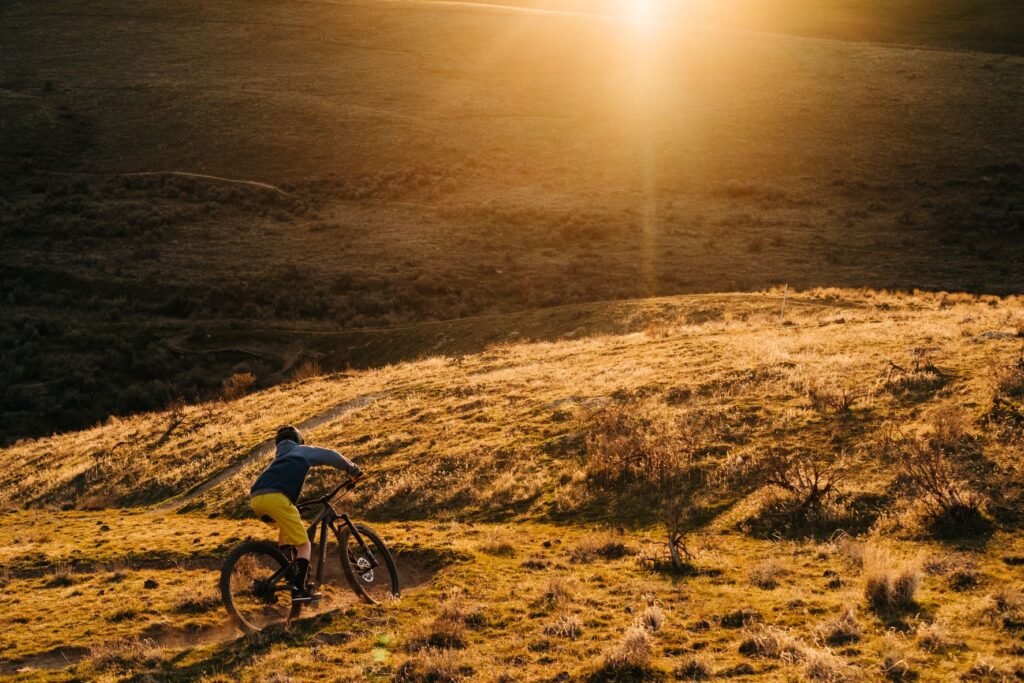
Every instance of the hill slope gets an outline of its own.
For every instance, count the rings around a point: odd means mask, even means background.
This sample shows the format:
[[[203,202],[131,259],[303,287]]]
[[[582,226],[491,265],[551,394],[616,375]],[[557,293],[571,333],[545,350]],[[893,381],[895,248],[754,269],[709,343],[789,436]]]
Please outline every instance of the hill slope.
[[[750,290],[776,285],[900,287],[1016,294],[1022,278],[1021,58],[1010,55],[896,48],[869,30],[863,44],[674,25],[644,28],[627,22],[491,11],[440,4],[377,2],[89,2],[7,2],[0,15],[0,223],[0,268],[5,314],[0,324],[1,439],[86,427],[104,418],[212,396],[232,370],[254,373],[264,385],[281,380],[279,360],[175,354],[167,344],[230,318],[250,341],[265,328],[302,321],[347,330],[521,311],[541,306],[688,292]],[[893,23],[915,30],[934,25],[923,8]],[[982,34],[969,22],[963,30],[973,41]]]
[[[502,344],[474,356],[435,358],[275,387],[234,402],[206,404],[109,423],[88,431],[29,442],[3,450],[1,558],[7,568],[1,649],[5,671],[34,666],[45,676],[262,678],[270,671],[295,679],[390,680],[614,680],[619,653],[634,653],[636,681],[714,673],[783,681],[795,676],[825,680],[878,679],[899,665],[929,681],[964,676],[1010,677],[1019,669],[1015,630],[1024,609],[1019,463],[1024,371],[1017,360],[1024,321],[1020,300],[945,295],[895,296],[881,293],[827,290],[788,297],[772,294],[696,296],[636,302],[617,334],[579,334],[553,342]],[[396,548],[411,590],[396,605],[364,610],[337,593],[325,612],[275,640],[234,641],[211,591],[217,559],[239,538],[267,533],[245,516],[244,489],[267,458],[259,444],[282,422],[307,422],[310,441],[339,447],[374,475],[351,501],[357,517],[371,519]],[[606,489],[609,461],[623,467],[665,437],[679,448],[696,448],[703,463],[742,471],[702,504],[688,523],[690,563],[680,572],[668,571],[661,502],[628,494],[636,482],[626,477]],[[977,511],[943,527],[903,456],[941,440],[940,472]],[[796,508],[800,487],[789,493],[761,465],[778,456],[825,468],[845,463],[818,512],[807,518]],[[913,603],[872,604],[872,576],[911,576]],[[64,657],[77,665],[67,674],[53,670]],[[329,485],[329,477],[316,477],[309,491]]]

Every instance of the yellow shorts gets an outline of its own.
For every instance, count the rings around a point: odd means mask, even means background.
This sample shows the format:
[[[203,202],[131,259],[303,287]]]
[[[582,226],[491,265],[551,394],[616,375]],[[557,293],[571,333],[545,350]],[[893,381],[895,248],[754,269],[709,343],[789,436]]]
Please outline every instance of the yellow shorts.
[[[270,493],[254,496],[251,500],[251,507],[259,518],[269,517],[280,528],[280,542],[298,546],[308,542],[307,532],[298,510],[284,494],[278,493]]]

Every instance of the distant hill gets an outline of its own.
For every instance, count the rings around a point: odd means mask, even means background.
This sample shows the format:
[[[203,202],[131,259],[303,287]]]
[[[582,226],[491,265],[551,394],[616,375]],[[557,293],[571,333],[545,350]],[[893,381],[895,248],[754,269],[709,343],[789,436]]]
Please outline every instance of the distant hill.
[[[42,4],[16,0],[0,9],[0,271],[4,315],[0,317],[0,439],[85,427],[105,418],[216,395],[228,375],[250,373],[265,387],[311,360],[333,370],[407,356],[383,346],[346,355],[307,346],[303,334],[282,354],[249,353],[265,333],[293,329],[343,332],[519,312],[541,307],[690,292],[755,290],[781,284],[1015,293],[1024,279],[1024,143],[1020,134],[1022,59],[1009,55],[894,47],[886,42],[915,42],[869,30],[866,44],[678,25],[645,28],[622,22],[415,3],[58,1]],[[922,26],[957,32],[923,3],[903,17],[888,2],[870,13],[848,4],[850,14],[913,32]],[[965,41],[991,22],[1012,31],[1014,7],[988,4],[1000,13],[963,10]],[[226,326],[233,328],[234,352],[193,353]]]

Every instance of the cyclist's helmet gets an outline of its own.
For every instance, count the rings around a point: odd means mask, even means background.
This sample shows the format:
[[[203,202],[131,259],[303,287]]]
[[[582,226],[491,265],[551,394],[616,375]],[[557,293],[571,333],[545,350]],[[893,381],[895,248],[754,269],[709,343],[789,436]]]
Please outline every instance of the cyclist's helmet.
[[[288,425],[280,428],[277,432],[275,438],[275,444],[279,444],[283,441],[288,440],[292,441],[299,445],[303,444],[303,439],[299,430],[296,427]]]

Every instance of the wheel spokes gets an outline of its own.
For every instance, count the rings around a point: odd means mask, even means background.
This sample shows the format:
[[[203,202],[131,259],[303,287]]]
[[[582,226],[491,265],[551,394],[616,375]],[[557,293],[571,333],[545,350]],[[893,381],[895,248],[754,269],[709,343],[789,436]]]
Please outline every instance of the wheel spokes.
[[[271,555],[254,551],[241,556],[232,569],[230,580],[230,596],[235,611],[240,619],[251,629],[259,630],[276,623],[286,621],[291,611],[291,602],[288,583],[284,578],[280,561]]]

